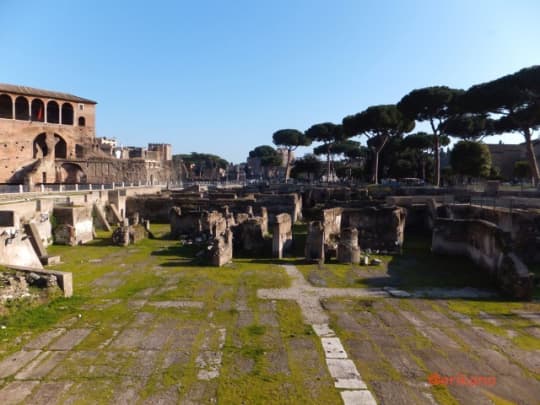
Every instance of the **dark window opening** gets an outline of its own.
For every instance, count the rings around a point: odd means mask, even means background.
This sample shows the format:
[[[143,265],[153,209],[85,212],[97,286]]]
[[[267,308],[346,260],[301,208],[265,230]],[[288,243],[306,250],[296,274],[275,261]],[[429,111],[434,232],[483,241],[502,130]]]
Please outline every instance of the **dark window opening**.
[[[3,95],[0,95],[0,118],[12,119],[13,117],[13,107],[12,100],[10,96],[5,94],[1,94]]]
[[[59,122],[59,113],[60,113],[58,104],[54,101],[49,101],[47,104],[47,122],[50,123],[54,123],[58,124]]]
[[[44,104],[42,100],[38,99],[34,99],[31,104],[32,116],[32,121],[44,122],[45,114]]]
[[[82,145],[76,144],[75,149],[76,157],[79,158],[84,158],[84,149]]]
[[[74,119],[74,111],[72,105],[68,103],[64,103],[62,106],[62,114],[61,116],[62,124],[67,125],[73,125]]]
[[[85,125],[85,117],[79,117],[78,120],[78,124],[80,127],[84,127]]]
[[[20,96],[16,98],[15,105],[15,118],[18,120],[27,120],[30,118],[29,115],[29,105],[28,100],[24,97]]]
[[[46,142],[46,135],[47,134],[43,133],[37,136],[34,140],[33,145],[33,157],[36,158],[41,158],[47,156],[49,152]]]
[[[55,134],[55,139],[56,143],[55,148],[55,158],[58,159],[66,159],[67,157],[67,146],[66,142],[63,138],[58,135]]]

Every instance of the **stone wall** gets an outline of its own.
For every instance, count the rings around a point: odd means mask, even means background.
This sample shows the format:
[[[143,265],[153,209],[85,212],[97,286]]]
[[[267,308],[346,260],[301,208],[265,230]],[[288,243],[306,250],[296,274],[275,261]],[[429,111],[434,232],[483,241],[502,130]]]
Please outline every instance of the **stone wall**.
[[[497,208],[465,204],[445,204],[438,209],[438,214],[448,218],[461,219],[482,219],[495,224],[510,234],[516,254],[522,258],[526,263],[535,264],[540,263],[540,211],[531,209],[530,210],[516,209]]]
[[[518,299],[531,299],[533,291],[533,279],[526,266],[511,249],[510,235],[494,224],[487,221],[475,219],[452,219],[438,218],[435,222],[432,240],[432,252],[451,255],[463,255],[468,257],[476,264],[485,271],[488,276],[494,280],[503,293]]]
[[[233,236],[231,230],[227,229],[223,234],[219,235],[214,238],[213,243],[210,250],[210,261],[213,266],[220,267],[228,263],[232,260],[233,256]]]
[[[319,221],[313,221],[309,223],[307,237],[306,236],[305,255],[305,259],[308,261],[316,261],[320,263],[324,263],[325,259],[325,232],[323,224]]]
[[[227,227],[227,219],[219,212],[215,211],[209,212],[205,211],[199,212],[200,211],[183,212],[179,207],[174,207],[170,209],[169,217],[171,228],[171,236],[175,238],[182,236],[193,238],[202,237],[206,239],[222,234]]]
[[[342,215],[342,227],[356,228],[358,231],[359,245],[363,250],[368,249],[394,253],[400,253],[404,239],[404,230],[406,218],[406,211],[404,208],[395,206],[381,206],[379,207],[371,207],[356,209],[344,209]]]
[[[280,214],[276,216],[276,221],[273,227],[272,252],[273,256],[280,259],[284,256],[282,255],[289,250],[292,244],[292,223],[291,218],[289,214]]]
[[[71,245],[83,244],[92,240],[93,240],[93,227],[92,206],[78,206],[64,207],[60,206],[54,208],[53,213],[56,223],[56,225],[53,231],[54,235],[55,243]]]

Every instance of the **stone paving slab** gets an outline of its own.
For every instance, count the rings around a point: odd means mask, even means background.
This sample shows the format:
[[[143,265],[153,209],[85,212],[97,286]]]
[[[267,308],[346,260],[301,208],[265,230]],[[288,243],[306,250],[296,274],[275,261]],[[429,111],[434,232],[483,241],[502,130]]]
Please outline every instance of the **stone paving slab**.
[[[69,381],[60,381],[56,382],[41,382],[38,387],[34,390],[32,395],[25,401],[29,404],[34,405],[48,405],[55,404],[60,402],[60,398],[68,391],[73,384],[73,382]]]
[[[344,391],[340,392],[344,405],[377,405],[377,403],[372,395],[369,391],[365,390],[357,390],[353,391]]]
[[[14,381],[4,386],[0,391],[0,404],[5,405],[12,405],[18,404],[26,399],[30,395],[32,391],[39,383],[39,381]]]
[[[31,361],[42,352],[39,350],[32,350],[28,351],[22,350],[9,356],[0,362],[0,378],[5,378],[9,376],[14,374]]]
[[[335,337],[322,337],[321,340],[323,348],[326,358],[331,359],[343,359],[347,358],[347,354],[344,349],[339,338]]]
[[[351,389],[367,389],[366,384],[362,381],[360,376],[353,361],[349,359],[331,359],[327,358],[326,361],[330,374],[335,380],[335,384],[336,388]]]
[[[200,309],[204,307],[204,303],[197,301],[157,301],[153,302],[148,302],[147,305],[153,306],[159,308],[196,308]]]
[[[67,330],[64,328],[56,328],[58,329],[53,329],[45,332],[35,338],[31,341],[26,344],[24,348],[27,350],[38,349],[42,349],[46,347],[51,341],[63,334]]]
[[[15,375],[15,379],[21,380],[34,379],[40,379],[44,377],[55,367],[67,356],[67,352],[48,352],[43,352],[35,359],[30,363],[21,371]]]
[[[92,330],[84,328],[78,329],[72,329],[68,331],[58,339],[54,343],[50,345],[49,350],[71,350],[82,341],[85,337],[89,335]]]

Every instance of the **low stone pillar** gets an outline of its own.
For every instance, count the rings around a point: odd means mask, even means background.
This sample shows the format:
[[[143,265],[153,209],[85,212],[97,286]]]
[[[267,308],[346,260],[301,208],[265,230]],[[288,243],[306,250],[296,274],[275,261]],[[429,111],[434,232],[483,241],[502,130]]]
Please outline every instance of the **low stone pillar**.
[[[276,215],[276,221],[273,227],[273,231],[272,252],[274,257],[281,259],[283,257],[283,253],[289,249],[292,244],[292,223],[291,216],[285,213],[283,214]]]
[[[341,263],[349,263],[358,264],[360,261],[360,249],[358,245],[358,230],[354,228],[343,228],[340,235],[340,240],[338,244],[337,255],[337,260]]]
[[[305,248],[305,259],[309,261],[317,261],[320,263],[324,263],[325,258],[324,245],[324,228],[323,224],[319,221],[314,221],[309,223],[308,231]]]

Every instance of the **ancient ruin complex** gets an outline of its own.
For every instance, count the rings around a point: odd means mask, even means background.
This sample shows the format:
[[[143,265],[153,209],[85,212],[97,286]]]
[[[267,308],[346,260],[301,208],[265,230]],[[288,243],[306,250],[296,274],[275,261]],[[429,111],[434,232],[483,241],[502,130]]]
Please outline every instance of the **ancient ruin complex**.
[[[96,138],[96,101],[64,93],[6,84],[0,84],[0,146],[2,150],[0,157],[0,183],[25,184],[32,188],[36,185],[54,183],[134,183],[138,182],[156,184],[175,180],[177,175],[173,169],[171,146],[167,144],[149,144],[147,150],[140,148],[117,148],[117,153],[112,153],[117,144],[106,138]]]

